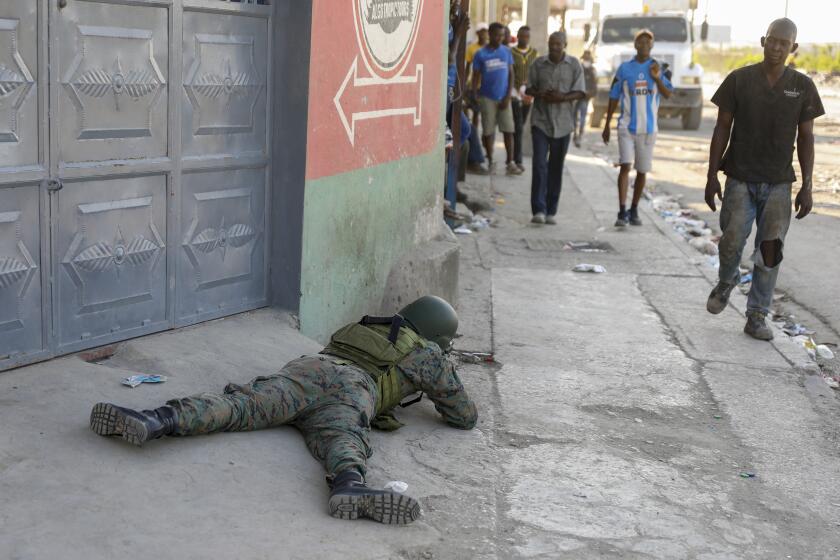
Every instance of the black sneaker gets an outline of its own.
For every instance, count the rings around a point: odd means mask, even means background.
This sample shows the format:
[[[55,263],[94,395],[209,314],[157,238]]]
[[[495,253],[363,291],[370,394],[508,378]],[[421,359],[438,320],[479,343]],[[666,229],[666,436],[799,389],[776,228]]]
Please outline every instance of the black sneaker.
[[[629,211],[629,223],[634,226],[641,226],[642,222],[638,215],[638,209],[632,207]]]
[[[768,341],[772,340],[774,336],[772,331],[766,323],[764,314],[757,311],[747,311],[747,322],[744,328],[744,332],[754,338],[759,340]]]
[[[718,282],[709,295],[707,302],[707,312],[714,314],[719,314],[724,310],[728,302],[731,292],[735,286],[734,284],[729,284],[722,282]]]
[[[616,227],[626,227],[629,223],[629,215],[627,211],[618,211],[617,219],[614,225]]]

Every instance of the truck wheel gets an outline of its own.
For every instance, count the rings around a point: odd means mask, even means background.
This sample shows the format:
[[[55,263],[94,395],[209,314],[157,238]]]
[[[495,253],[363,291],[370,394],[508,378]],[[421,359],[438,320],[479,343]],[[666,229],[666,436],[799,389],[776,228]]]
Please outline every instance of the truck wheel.
[[[698,130],[700,126],[702,118],[702,106],[689,109],[682,114],[682,126],[684,130]]]
[[[600,128],[606,111],[602,108],[594,107],[590,119],[590,126],[593,128]]]

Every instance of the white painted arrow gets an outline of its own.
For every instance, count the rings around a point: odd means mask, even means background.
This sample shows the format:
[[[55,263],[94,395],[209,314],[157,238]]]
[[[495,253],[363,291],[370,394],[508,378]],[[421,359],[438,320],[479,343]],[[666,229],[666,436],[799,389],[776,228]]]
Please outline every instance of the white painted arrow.
[[[386,79],[375,77],[358,77],[358,57],[356,57],[333,100],[351,145],[355,145],[355,129],[358,121],[401,116],[412,116],[414,126],[421,125],[422,106],[423,64],[415,65],[415,76],[398,76],[394,78]],[[371,96],[373,88],[377,88],[375,96]],[[380,103],[385,106],[377,107],[374,103]],[[386,98],[386,102],[376,101]]]

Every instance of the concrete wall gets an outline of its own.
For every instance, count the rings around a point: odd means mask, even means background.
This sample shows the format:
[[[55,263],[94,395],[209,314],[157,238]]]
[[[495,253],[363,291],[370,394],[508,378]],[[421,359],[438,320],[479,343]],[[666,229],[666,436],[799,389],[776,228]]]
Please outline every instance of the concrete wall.
[[[308,113],[307,166],[304,200],[300,314],[302,333],[322,341],[339,326],[369,313],[394,313],[406,300],[422,293],[435,293],[454,300],[457,283],[457,246],[445,232],[442,219],[442,197],[444,172],[443,129],[446,12],[443,0],[415,0],[414,6],[421,7],[420,20],[404,60],[390,68],[378,68],[370,56],[390,53],[365,43],[358,32],[364,23],[355,11],[366,3],[355,1],[313,0],[312,39]],[[415,113],[390,115],[389,111],[412,107]],[[387,38],[376,26],[367,31]],[[393,36],[409,37],[398,29]]]

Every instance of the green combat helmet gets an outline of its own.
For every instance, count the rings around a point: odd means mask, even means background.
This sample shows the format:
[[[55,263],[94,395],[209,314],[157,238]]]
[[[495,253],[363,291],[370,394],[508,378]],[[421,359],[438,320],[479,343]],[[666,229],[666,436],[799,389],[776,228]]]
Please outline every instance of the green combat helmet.
[[[458,326],[458,316],[453,307],[445,300],[436,296],[423,296],[401,309],[398,314],[404,318],[416,332],[427,340],[435,343],[445,352],[450,352]]]

